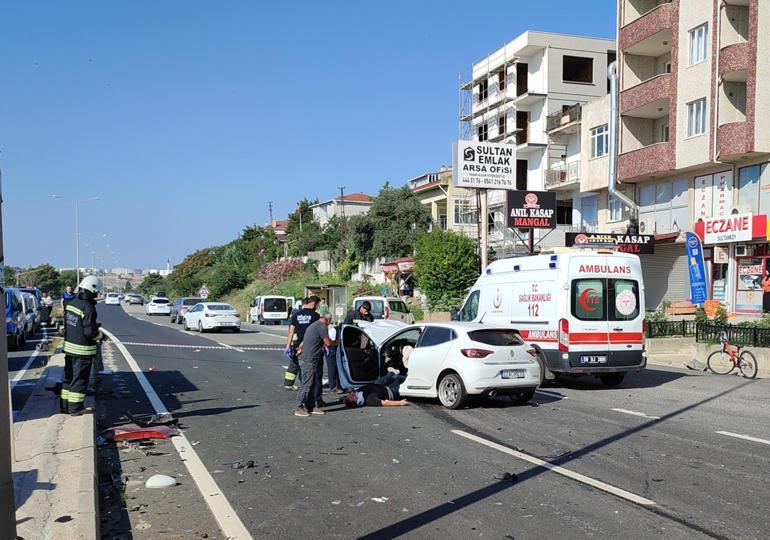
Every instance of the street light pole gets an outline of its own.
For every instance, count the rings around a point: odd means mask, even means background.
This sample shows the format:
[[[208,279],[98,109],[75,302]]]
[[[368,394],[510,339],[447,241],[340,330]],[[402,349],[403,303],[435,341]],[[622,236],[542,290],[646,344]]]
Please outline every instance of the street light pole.
[[[78,206],[78,202],[76,199],[74,203],[75,209],[75,220],[76,242],[76,288],[80,283],[80,275],[79,242],[80,234],[79,227]]]
[[[0,339],[0,538],[16,539],[16,528],[15,505],[12,464],[12,424],[10,391],[8,373],[7,340]],[[0,273],[4,265],[2,225],[2,182],[0,176]],[[5,289],[4,276],[0,275],[0,293],[0,308],[5,312]]]

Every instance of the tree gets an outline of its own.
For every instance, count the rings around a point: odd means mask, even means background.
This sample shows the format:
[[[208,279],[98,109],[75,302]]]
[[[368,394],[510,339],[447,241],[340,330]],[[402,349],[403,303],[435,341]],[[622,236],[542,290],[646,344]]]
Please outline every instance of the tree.
[[[133,286],[131,282],[127,280],[124,286],[124,292],[132,292],[133,290]]]
[[[397,258],[410,255],[419,236],[426,232],[431,222],[431,216],[427,209],[407,186],[392,188],[387,182],[379,192],[367,214],[362,216],[355,216],[351,220],[352,240],[356,254],[363,260],[371,260],[381,257]]]
[[[17,270],[9,266],[4,266],[3,270],[4,276],[4,281],[7,286],[11,286],[11,285],[15,284],[15,279]]]
[[[189,255],[180,263],[175,267],[173,272],[167,277],[168,288],[177,294],[183,296],[197,294],[197,291],[204,282],[203,273],[211,267],[214,263],[217,250],[213,248],[206,248],[195,252]]]
[[[148,295],[161,290],[164,290],[164,278],[158,274],[153,273],[146,276],[142,282],[138,287],[138,289],[143,295]]]
[[[453,232],[437,229],[432,232],[421,236],[415,249],[415,274],[417,285],[427,296],[430,307],[435,310],[445,311],[458,307],[468,288],[473,285],[478,276],[479,263],[473,241],[467,237]]]
[[[59,289],[60,285],[60,276],[56,269],[49,264],[44,264],[25,270],[18,273],[20,285],[36,287],[43,291],[55,291]]]
[[[60,291],[65,289],[67,286],[71,286],[74,290],[78,286],[77,279],[77,274],[75,270],[64,270],[59,273]]]

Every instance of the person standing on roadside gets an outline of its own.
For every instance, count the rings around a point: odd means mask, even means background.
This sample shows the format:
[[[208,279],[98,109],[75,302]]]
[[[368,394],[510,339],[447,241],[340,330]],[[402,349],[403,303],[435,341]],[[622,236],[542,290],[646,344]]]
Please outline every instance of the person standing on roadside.
[[[331,314],[327,312],[306,329],[303,340],[299,348],[300,386],[297,401],[297,406],[294,411],[294,415],[300,417],[307,417],[312,414],[317,415],[326,414],[320,408],[321,404],[316,398],[319,388],[322,384],[322,380],[318,376],[318,366],[323,367],[324,349],[336,345],[336,341],[329,339],[329,324],[331,320]]]
[[[73,286],[67,285],[61,299],[60,303],[61,313],[62,317],[64,317],[67,304],[76,298],[76,296],[73,291]]]
[[[308,297],[303,300],[301,309],[292,316],[288,332],[286,347],[283,354],[287,359],[289,364],[285,373],[284,382],[284,388],[287,390],[298,390],[296,380],[300,370],[298,359],[297,349],[302,342],[307,328],[319,319],[320,315],[315,310],[316,307],[317,297]]]
[[[53,305],[53,300],[48,292],[44,292],[42,299],[42,305],[44,310],[44,314],[43,321],[46,325],[50,324]]]
[[[64,315],[65,325],[65,334],[63,348],[65,356],[65,376],[61,391],[62,411],[74,415],[79,415],[90,411],[83,406],[89,381],[92,364],[97,355],[98,349],[97,343],[103,338],[97,321],[96,300],[102,288],[101,279],[95,276],[89,276],[84,278],[79,287],[80,295],[66,304],[66,310]],[[68,362],[71,367],[68,374],[66,367]]]

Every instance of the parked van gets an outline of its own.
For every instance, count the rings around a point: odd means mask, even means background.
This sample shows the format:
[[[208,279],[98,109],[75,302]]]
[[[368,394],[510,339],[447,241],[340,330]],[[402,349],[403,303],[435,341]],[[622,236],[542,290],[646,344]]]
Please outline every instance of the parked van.
[[[404,301],[396,297],[372,296],[362,296],[354,298],[353,305],[353,309],[357,310],[364,301],[369,301],[372,307],[371,313],[374,319],[394,320],[401,321],[408,324],[414,324],[415,318]]]
[[[6,305],[5,315],[8,346],[10,350],[17,350],[21,348],[26,340],[25,321],[21,292],[17,289],[11,288],[5,290],[6,299],[5,297]]]
[[[25,315],[25,330],[28,336],[29,335],[36,333],[40,327],[41,318],[36,298],[33,294],[26,292],[21,292],[24,315]]]
[[[256,296],[250,307],[248,318],[248,322],[263,324],[282,324],[290,318],[294,302],[294,297],[276,296]]]
[[[540,351],[547,367],[554,375],[597,375],[606,386],[619,385],[627,372],[644,368],[647,362],[644,344],[644,287],[639,257],[635,255],[608,251],[573,251],[499,260],[490,264],[471,289],[459,314],[460,320],[507,324],[517,329],[524,340]]]

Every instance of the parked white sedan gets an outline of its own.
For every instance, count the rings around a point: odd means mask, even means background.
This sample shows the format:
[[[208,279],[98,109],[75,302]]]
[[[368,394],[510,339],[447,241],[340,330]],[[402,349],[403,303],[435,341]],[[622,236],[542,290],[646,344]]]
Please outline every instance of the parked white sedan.
[[[168,298],[154,298],[145,305],[145,310],[146,314],[150,316],[155,315],[170,315],[170,302]]]
[[[344,388],[354,388],[373,382],[387,371],[388,367],[406,368],[406,377],[399,390],[402,397],[438,398],[445,407],[456,409],[465,406],[469,395],[507,395],[516,403],[525,403],[530,400],[541,381],[541,367],[535,350],[526,345],[516,330],[500,326],[463,322],[429,323],[401,326],[375,323],[357,325],[344,325],[341,330],[337,359],[341,383]]]
[[[234,307],[228,304],[222,303],[205,302],[203,303],[198,303],[185,313],[183,320],[183,326],[185,330],[195,329],[202,333],[209,330],[213,330],[230,329],[236,333],[240,331],[241,323],[240,315]]]

